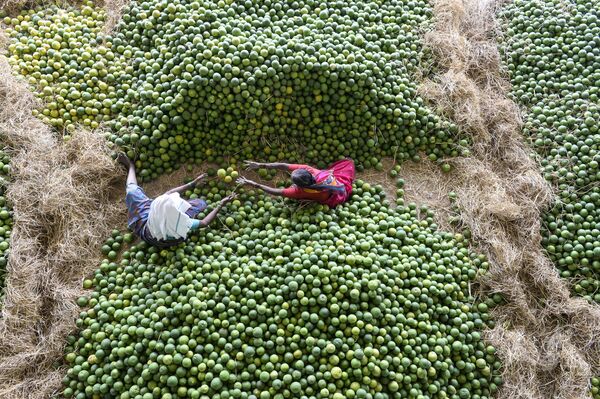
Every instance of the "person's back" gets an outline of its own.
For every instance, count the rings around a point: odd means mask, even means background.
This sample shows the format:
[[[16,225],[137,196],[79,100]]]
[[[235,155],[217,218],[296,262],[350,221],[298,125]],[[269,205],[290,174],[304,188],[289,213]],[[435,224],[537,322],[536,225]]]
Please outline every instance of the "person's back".
[[[178,193],[164,194],[154,199],[149,198],[144,192],[142,188],[136,185],[130,185],[127,190],[126,203],[130,215],[128,226],[138,237],[150,244],[159,247],[167,247],[179,244],[185,240],[189,231],[199,229],[200,221],[194,218],[204,210],[207,206],[203,200],[194,200],[186,201],[180,198]],[[177,196],[176,202],[180,202],[187,204],[181,213],[176,207],[171,206],[167,209],[163,206],[156,206],[164,203],[167,198]],[[161,224],[159,220],[168,221],[175,220],[175,228],[168,228],[167,223]]]

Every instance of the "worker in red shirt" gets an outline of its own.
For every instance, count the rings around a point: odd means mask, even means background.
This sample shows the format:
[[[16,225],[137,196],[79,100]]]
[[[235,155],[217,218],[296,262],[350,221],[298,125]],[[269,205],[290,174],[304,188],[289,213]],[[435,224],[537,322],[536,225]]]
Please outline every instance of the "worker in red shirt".
[[[352,184],[355,177],[355,169],[354,162],[350,159],[343,159],[332,164],[327,169],[321,170],[302,164],[272,163],[263,163],[246,160],[247,168],[251,170],[262,168],[283,170],[291,173],[292,186],[283,189],[270,187],[242,177],[238,178],[237,183],[244,185],[248,185],[262,190],[268,194],[301,200],[313,201],[327,205],[332,208],[347,201],[350,197],[352,192]]]

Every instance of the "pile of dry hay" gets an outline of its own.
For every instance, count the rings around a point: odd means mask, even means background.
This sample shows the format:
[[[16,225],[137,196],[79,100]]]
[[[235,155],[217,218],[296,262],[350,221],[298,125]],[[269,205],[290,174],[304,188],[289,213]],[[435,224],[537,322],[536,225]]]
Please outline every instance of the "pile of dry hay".
[[[436,188],[441,193],[455,190],[462,221],[471,231],[478,250],[483,251],[491,260],[491,270],[482,283],[486,292],[501,293],[507,302],[495,310],[496,327],[487,333],[487,339],[496,347],[503,362],[503,384],[499,398],[588,398],[590,377],[600,374],[600,307],[570,296],[568,288],[542,250],[540,231],[541,213],[552,199],[552,190],[544,180],[521,135],[521,121],[518,108],[506,96],[510,86],[503,70],[496,42],[501,33],[495,17],[502,1],[458,0],[435,0],[434,6],[435,27],[425,37],[425,44],[433,52],[439,72],[423,83],[420,92],[430,103],[472,137],[474,142],[473,157],[451,160],[455,169],[445,180],[423,168],[420,178],[430,180],[429,190]]]
[[[7,194],[13,205],[15,216],[8,270],[6,292],[0,316],[0,398],[49,398],[60,386],[65,371],[60,366],[66,336],[73,328],[79,309],[75,302],[81,291],[81,280],[98,266],[100,252],[99,248],[114,226],[122,225],[124,209],[114,191],[115,176],[123,176],[111,158],[105,141],[99,133],[79,131],[66,143],[39,120],[31,115],[32,109],[38,106],[37,101],[24,82],[18,80],[12,75],[6,58],[0,53],[0,138],[11,154],[12,181]]]
[[[106,32],[110,32],[114,30],[116,25],[119,21],[123,12],[125,7],[130,3],[130,0],[103,0],[104,8],[107,15],[104,31]]]

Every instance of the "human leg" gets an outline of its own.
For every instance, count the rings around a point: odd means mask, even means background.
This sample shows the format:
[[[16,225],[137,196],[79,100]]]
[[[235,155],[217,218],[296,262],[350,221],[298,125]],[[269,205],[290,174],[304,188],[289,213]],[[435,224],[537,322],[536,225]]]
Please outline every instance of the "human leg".
[[[121,152],[117,155],[117,161],[121,163],[128,170],[128,174],[126,183],[126,187],[132,184],[137,186],[138,185],[134,163],[128,158],[126,154],[125,154]]]
[[[132,185],[138,185],[136,174],[135,167],[133,162],[129,162],[128,174],[127,179],[127,186]]]

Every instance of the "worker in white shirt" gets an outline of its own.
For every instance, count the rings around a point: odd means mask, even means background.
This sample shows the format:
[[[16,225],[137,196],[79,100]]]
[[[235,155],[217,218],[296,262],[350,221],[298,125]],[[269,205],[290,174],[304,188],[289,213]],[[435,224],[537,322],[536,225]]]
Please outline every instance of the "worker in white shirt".
[[[162,248],[173,246],[182,242],[186,239],[189,232],[208,226],[215,218],[224,205],[236,198],[237,194],[233,193],[222,199],[212,211],[202,221],[194,218],[207,207],[206,201],[199,199],[184,200],[179,193],[192,189],[205,178],[205,174],[200,175],[190,183],[172,189],[154,199],[149,198],[138,184],[134,165],[125,154],[119,153],[117,160],[127,168],[128,172],[126,187],[126,203],[128,210],[128,228],[149,244]]]

